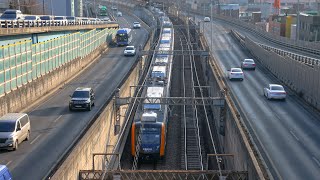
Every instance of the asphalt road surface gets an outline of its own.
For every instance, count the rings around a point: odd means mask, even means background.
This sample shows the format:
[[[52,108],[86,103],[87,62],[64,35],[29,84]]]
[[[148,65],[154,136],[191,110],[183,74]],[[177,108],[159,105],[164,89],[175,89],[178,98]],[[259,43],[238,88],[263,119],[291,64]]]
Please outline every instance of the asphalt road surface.
[[[277,179],[294,180],[309,179],[307,180],[319,179],[320,175],[320,117],[319,113],[306,104],[285,86],[288,94],[286,101],[267,100],[263,95],[263,88],[270,83],[276,83],[281,84],[281,82],[261,65],[258,63],[255,71],[244,71],[246,78],[242,81],[228,81],[227,83],[239,104],[243,113],[247,120],[246,124],[252,128],[255,135],[255,141],[260,146],[260,150],[273,175]],[[236,43],[228,33],[229,31],[224,28],[221,23],[213,21],[211,37],[211,23],[205,23],[205,35],[209,45],[212,42],[211,50],[225,73],[227,79],[227,70],[233,67],[239,67],[242,60],[246,58],[253,58],[245,50]]]
[[[213,19],[213,20],[215,23],[216,24],[224,27],[229,29],[233,29],[240,33],[241,35],[249,37],[249,38],[255,42],[256,42],[270,46],[274,47],[275,48],[301,55],[313,58],[320,59],[320,55],[312,54],[311,53],[300,50],[295,49],[285,46],[277,44],[273,42],[269,41],[264,38],[241,27],[233,25],[221,20]],[[203,21],[203,16],[198,16],[198,15],[194,17],[196,17],[197,21]],[[201,24],[201,29],[202,27],[202,22]]]
[[[0,164],[7,164],[13,175],[13,179],[34,180],[41,179],[45,176],[68,147],[86,126],[92,117],[96,114],[98,110],[110,96],[125,75],[130,69],[134,63],[136,57],[124,57],[123,54],[124,47],[115,47],[109,49],[99,60],[73,80],[60,89],[28,112],[31,122],[31,139],[20,144],[19,149],[13,152],[9,151],[0,151]],[[96,96],[95,105],[91,111],[70,112],[68,109],[69,95],[78,87],[93,87]],[[147,31],[142,28],[133,30],[133,37],[132,44],[137,47],[144,44],[147,39],[148,35]],[[119,22],[121,28],[131,28],[134,21],[137,20],[125,15],[118,18]]]

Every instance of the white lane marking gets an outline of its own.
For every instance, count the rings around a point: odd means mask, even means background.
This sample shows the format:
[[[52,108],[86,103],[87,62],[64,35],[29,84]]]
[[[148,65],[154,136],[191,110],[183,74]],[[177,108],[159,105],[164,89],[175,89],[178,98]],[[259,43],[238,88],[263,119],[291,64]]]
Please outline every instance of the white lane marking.
[[[8,161],[10,162],[6,163],[7,168],[12,162],[13,161]]]
[[[59,117],[54,120],[54,124],[55,123],[63,116],[61,114]]]
[[[316,157],[312,157],[312,158],[316,163],[320,168],[320,163],[318,159]]]
[[[294,137],[298,142],[299,140],[299,138],[295,135],[293,131],[290,130],[290,133],[293,135],[291,136],[295,136]]]
[[[33,144],[41,135],[39,135],[29,144]]]

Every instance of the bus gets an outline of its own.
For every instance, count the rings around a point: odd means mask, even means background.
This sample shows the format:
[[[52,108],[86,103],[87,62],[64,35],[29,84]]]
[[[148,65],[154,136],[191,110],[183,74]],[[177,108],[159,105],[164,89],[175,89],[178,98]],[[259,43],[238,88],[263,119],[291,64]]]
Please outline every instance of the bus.
[[[107,7],[105,6],[99,6],[100,12],[100,16],[107,16]]]
[[[126,28],[122,28],[124,29],[119,29],[116,34],[116,42],[118,46],[126,46],[130,44],[132,39],[131,30],[132,29]]]

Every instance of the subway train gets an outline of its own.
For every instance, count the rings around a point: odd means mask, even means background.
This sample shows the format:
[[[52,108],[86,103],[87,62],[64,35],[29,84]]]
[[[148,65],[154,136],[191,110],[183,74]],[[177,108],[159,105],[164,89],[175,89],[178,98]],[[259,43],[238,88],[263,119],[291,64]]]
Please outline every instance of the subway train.
[[[156,160],[161,159],[165,156],[167,125],[169,120],[168,117],[168,105],[145,102],[138,106],[131,129],[131,154],[133,157],[138,156],[139,159],[146,160]],[[151,66],[145,82],[142,97],[170,97],[170,91],[172,68],[173,54],[168,52],[173,51],[174,43],[174,30],[171,21],[167,18],[160,18],[162,28],[160,34],[158,43],[155,49],[156,50],[153,56]]]

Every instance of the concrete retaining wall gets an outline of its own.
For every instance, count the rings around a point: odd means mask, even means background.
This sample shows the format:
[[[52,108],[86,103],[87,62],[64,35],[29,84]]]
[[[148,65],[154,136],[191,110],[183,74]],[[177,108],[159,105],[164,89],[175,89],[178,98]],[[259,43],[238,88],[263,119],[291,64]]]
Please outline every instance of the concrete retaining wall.
[[[111,153],[120,135],[114,135],[115,115],[113,104],[113,101],[110,101],[103,111],[95,121],[94,123],[82,138],[76,146],[51,179],[64,180],[74,179],[78,179],[79,171],[82,170],[89,170],[93,168],[93,164],[92,153]],[[131,91],[130,86],[137,85],[139,77],[141,72],[142,64],[140,61],[132,70],[130,74],[122,85],[120,89],[120,97],[130,96]],[[103,156],[96,156],[94,166],[96,170],[101,170],[105,168],[104,163],[106,158],[102,155]],[[124,117],[127,107],[122,105],[120,113],[121,116],[120,121],[121,127],[123,127],[124,121]]]
[[[83,58],[78,58],[72,61],[45,75],[38,78],[37,79],[22,86],[0,98],[0,116],[8,112],[15,112],[19,111],[23,108],[27,107],[40,98],[62,84],[64,82],[68,80],[74,76],[78,72],[84,68],[84,67],[93,62],[93,60],[99,56],[108,46],[104,44],[100,46],[90,54]]]

